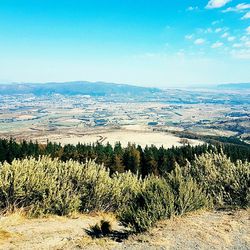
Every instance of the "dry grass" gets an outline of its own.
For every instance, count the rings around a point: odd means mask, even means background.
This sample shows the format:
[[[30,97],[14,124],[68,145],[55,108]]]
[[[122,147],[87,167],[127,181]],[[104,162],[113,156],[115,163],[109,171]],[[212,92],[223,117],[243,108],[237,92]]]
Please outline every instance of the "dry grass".
[[[114,249],[114,247],[116,244],[114,241],[109,238],[105,237],[101,238],[93,238],[89,236],[85,236],[80,239],[79,239],[75,242],[77,245],[79,247],[83,249],[87,248],[90,249],[96,248],[107,249]],[[65,246],[64,244],[64,248],[65,250]]]
[[[220,212],[196,211],[180,217],[174,217],[169,220],[160,221],[157,226],[151,230],[148,234],[140,235],[132,238],[130,241],[147,242],[148,239],[153,246],[170,246],[175,250],[175,245],[186,245],[186,249],[192,249],[191,245],[194,246],[198,241],[200,249],[207,249],[211,248],[220,249],[223,247],[230,249],[235,247],[235,239],[237,239],[243,244],[250,247],[250,238],[249,209],[247,210],[243,210],[227,212]]]
[[[15,212],[11,213],[12,212],[8,212],[3,216],[1,217],[0,215],[0,229],[3,228],[5,228],[11,226],[16,226],[20,224],[23,224],[27,218],[26,213],[21,209],[17,209],[19,210],[15,210]]]
[[[21,212],[17,212],[6,217],[1,218],[0,223],[0,249],[68,249],[86,249],[90,250],[101,249],[193,249],[198,247],[200,249],[249,249],[250,245],[250,236],[249,214],[250,210],[240,210],[238,211],[221,211],[217,212],[205,211],[198,211],[190,213],[180,217],[173,217],[172,219],[160,221],[157,226],[153,228],[147,233],[136,235],[132,235],[126,240],[119,243],[115,239],[106,237],[94,239],[85,233],[85,229],[89,229],[89,225],[97,223],[103,219],[114,222],[115,230],[122,232],[124,228],[119,227],[113,214],[97,213],[84,215],[80,214],[75,214],[68,217],[50,216],[45,218],[35,219],[28,219]]]
[[[93,217],[97,217],[101,219],[102,220],[106,220],[114,224],[117,223],[117,219],[114,213],[110,212],[93,212],[89,214],[89,215]]]
[[[21,211],[17,211],[14,213],[3,216],[0,220],[0,250],[13,249],[67,249],[84,248],[88,246],[88,249],[103,249],[103,248],[107,249],[115,243],[114,241],[107,237],[99,239],[93,239],[86,234],[85,230],[89,228],[89,225],[97,223],[104,219],[110,221],[116,230],[121,230],[117,224],[114,214],[110,213],[106,214],[102,213],[85,214],[75,213],[68,216],[58,216],[52,215],[40,218],[29,218]]]
[[[14,227],[25,223],[26,219],[27,221],[25,214],[23,210],[19,209],[20,210],[17,210],[13,213],[8,213],[1,217],[0,215],[0,247],[2,243],[12,239],[16,239],[21,237],[21,233],[17,233],[13,232],[8,229],[10,227]],[[1,246],[0,248],[1,250]]]
[[[0,229],[0,243],[3,241],[8,240],[8,239],[12,237],[10,236],[12,236],[10,232],[6,231],[7,230]]]

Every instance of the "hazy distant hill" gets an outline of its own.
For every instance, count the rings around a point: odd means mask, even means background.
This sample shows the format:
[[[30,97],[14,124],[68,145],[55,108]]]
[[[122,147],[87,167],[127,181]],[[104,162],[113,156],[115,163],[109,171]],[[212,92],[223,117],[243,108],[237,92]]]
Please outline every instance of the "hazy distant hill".
[[[160,89],[154,88],[139,87],[137,86],[121,84],[110,83],[100,82],[96,82],[77,81],[73,82],[66,82],[60,83],[56,82],[52,82],[40,84],[32,83],[20,83],[4,84],[0,84],[0,94],[4,95],[5,94],[25,94],[46,95],[55,94],[72,95],[83,94],[81,95],[102,96],[116,94],[138,95],[155,93],[161,91]]]
[[[244,89],[250,89],[250,83],[233,83],[229,84],[221,84],[217,86],[218,88],[223,89],[238,89],[236,90]]]

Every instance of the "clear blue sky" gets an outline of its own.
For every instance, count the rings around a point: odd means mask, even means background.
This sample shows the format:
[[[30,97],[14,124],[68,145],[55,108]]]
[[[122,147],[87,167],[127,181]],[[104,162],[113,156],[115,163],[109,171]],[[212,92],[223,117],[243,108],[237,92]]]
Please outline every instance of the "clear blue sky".
[[[173,86],[187,86],[195,84],[213,84],[229,82],[250,82],[250,0],[244,0],[146,0],[0,0],[0,81],[22,81],[35,82],[81,80],[131,83],[139,85],[164,87]]]

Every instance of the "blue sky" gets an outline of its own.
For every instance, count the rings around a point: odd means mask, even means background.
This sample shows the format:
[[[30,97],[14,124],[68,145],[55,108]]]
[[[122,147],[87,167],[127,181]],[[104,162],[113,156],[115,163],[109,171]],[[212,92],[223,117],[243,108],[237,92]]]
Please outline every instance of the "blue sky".
[[[250,82],[250,1],[224,0],[101,0],[0,0],[0,82],[12,81],[35,82],[81,80],[126,83],[149,86],[168,87],[212,84],[234,82]]]

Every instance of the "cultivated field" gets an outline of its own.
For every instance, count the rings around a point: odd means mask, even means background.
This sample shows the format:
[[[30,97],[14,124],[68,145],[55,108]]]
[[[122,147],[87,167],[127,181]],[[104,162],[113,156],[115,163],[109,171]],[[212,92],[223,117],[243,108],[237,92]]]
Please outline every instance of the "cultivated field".
[[[94,96],[79,95],[73,96],[56,94],[52,95],[37,96],[30,94],[13,96],[9,95],[0,95],[0,137],[13,137],[19,139],[27,139],[47,141],[47,139],[65,144],[83,142],[90,143],[98,141],[104,143],[109,142],[113,144],[117,141],[121,141],[122,145],[127,145],[128,142],[140,144],[144,146],[154,144],[158,146],[164,145],[166,147],[179,146],[179,138],[170,133],[181,131],[185,133],[192,133],[198,135],[232,136],[249,141],[250,127],[249,123],[250,111],[248,102],[249,98],[249,91],[244,92],[203,92],[179,90],[167,90],[153,95],[131,96],[122,95]],[[201,142],[189,141],[194,145]],[[157,133],[164,130],[169,133]]]
[[[48,139],[53,142],[61,143],[63,145],[67,144],[88,143],[95,143],[97,142],[105,144],[108,142],[113,146],[116,142],[120,142],[124,147],[128,145],[128,143],[140,145],[143,147],[152,145],[152,144],[158,147],[164,146],[166,148],[170,148],[173,146],[179,146],[183,145],[180,138],[176,136],[169,133],[159,132],[155,132],[142,126],[129,126],[125,128],[115,129],[97,129],[86,133],[81,135],[77,134],[65,135],[51,135],[48,137],[39,137],[37,138],[39,142],[46,143],[47,138]],[[204,143],[198,140],[187,140],[190,145],[199,145]]]

